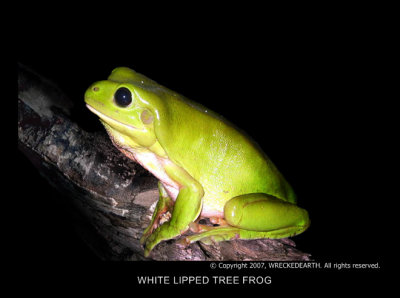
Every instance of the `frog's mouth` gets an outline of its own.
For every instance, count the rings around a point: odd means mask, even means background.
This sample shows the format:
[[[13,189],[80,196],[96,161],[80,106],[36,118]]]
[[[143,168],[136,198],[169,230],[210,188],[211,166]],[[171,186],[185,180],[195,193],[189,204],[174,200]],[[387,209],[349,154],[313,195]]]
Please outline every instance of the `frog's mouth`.
[[[86,104],[87,108],[111,126],[124,127],[129,130],[135,129],[136,130],[142,130],[137,127],[123,123],[112,118],[100,112],[88,104]]]

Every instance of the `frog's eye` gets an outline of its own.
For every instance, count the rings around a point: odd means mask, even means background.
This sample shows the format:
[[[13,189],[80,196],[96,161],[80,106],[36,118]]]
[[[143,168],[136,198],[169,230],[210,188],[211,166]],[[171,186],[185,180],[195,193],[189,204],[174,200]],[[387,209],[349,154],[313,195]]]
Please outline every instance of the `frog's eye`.
[[[121,87],[116,91],[114,95],[114,99],[117,105],[121,107],[127,107],[132,101],[132,97],[131,93],[129,89],[124,87]]]

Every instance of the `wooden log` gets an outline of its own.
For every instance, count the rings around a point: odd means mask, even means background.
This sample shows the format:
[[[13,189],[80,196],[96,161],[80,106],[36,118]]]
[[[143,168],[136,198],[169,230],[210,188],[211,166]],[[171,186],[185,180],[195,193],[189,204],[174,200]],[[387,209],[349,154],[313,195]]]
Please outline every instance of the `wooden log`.
[[[164,241],[155,248],[147,259],[143,255],[143,247],[138,243],[144,229],[148,225],[158,197],[157,180],[139,165],[128,159],[113,146],[104,130],[93,133],[85,131],[71,118],[72,102],[53,83],[20,64],[18,70],[18,146],[50,184],[68,198],[68,202],[76,212],[75,220],[81,237],[101,259],[108,260],[282,260],[310,260],[310,255],[296,249],[294,241],[289,239],[272,240],[268,239],[258,240],[239,240],[227,241],[209,245],[197,242],[184,249],[176,244],[176,240]]]

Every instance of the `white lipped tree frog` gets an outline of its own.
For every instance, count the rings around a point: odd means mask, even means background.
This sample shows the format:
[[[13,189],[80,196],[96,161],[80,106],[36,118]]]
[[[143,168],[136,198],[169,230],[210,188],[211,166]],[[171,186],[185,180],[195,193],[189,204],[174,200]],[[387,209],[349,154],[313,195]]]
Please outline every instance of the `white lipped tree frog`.
[[[283,238],[293,236],[306,230],[310,223],[307,211],[297,206],[295,194],[291,187],[264,152],[249,138],[217,114],[190,100],[158,84],[152,80],[126,67],[120,67],[113,70],[107,80],[96,82],[89,87],[85,94],[85,101],[89,109],[98,116],[105,127],[114,145],[127,156],[140,164],[159,179],[159,199],[150,224],[144,231],[141,241],[145,248],[144,255],[148,256],[152,249],[161,241],[177,237],[190,229],[196,233],[183,238],[183,244],[189,244],[199,240],[207,243],[235,239]],[[217,226],[202,225],[198,223],[199,219],[206,217]],[[161,224],[160,220],[168,210],[171,214],[170,220]]]

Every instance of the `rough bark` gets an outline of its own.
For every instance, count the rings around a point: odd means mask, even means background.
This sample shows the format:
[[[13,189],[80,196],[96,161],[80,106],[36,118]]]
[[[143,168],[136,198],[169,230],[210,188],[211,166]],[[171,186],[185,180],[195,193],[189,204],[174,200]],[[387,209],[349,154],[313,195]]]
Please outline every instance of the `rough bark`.
[[[310,255],[297,250],[293,241],[289,239],[271,240],[241,240],[227,241],[209,245],[195,243],[184,249],[177,245],[175,240],[164,241],[155,248],[147,259],[143,255],[143,247],[138,243],[143,231],[149,223],[158,195],[156,179],[139,165],[128,159],[112,145],[104,130],[94,133],[90,133],[82,129],[70,118],[72,102],[51,82],[23,66],[19,65],[18,74],[18,139],[19,148],[29,159],[51,185],[68,197],[69,202],[79,216],[75,217],[79,226],[80,235],[84,240],[102,259],[109,260],[303,260],[309,260]]]

